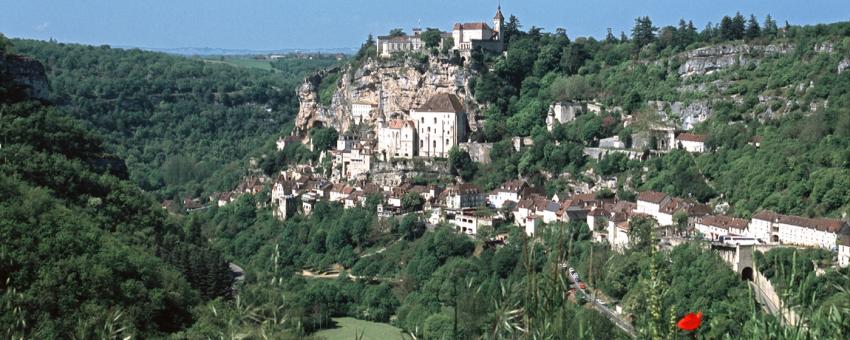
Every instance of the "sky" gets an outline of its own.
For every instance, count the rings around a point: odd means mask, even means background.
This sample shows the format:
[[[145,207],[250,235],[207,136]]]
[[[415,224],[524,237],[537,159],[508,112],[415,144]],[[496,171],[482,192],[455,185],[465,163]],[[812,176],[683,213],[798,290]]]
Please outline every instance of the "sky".
[[[454,22],[491,21],[500,0],[375,0],[28,0],[0,0],[0,32],[10,37],[26,38],[98,45],[127,46],[150,48],[207,47],[214,48],[268,50],[292,48],[312,49],[358,47],[371,32],[376,35],[386,34],[391,28],[432,27],[449,30]],[[755,14],[761,23],[765,14],[771,14],[779,23],[804,24],[827,23],[850,20],[850,0],[703,0],[699,1],[679,0],[503,0],[501,4],[504,16],[515,15],[526,29],[534,25],[550,32],[559,27],[565,28],[570,37],[587,36],[603,37],[610,26],[616,33],[629,31],[637,16],[650,16],[656,26],[674,25],[682,18],[690,20],[700,29],[708,22],[718,22],[723,15],[733,15],[737,10],[746,15]]]

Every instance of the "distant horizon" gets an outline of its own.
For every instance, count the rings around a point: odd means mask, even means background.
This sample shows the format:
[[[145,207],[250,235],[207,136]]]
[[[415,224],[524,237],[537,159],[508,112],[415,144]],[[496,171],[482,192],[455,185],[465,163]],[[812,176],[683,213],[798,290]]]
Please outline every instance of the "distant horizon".
[[[449,30],[454,22],[490,22],[499,2],[506,16],[515,15],[525,30],[533,26],[540,27],[546,32],[552,32],[557,28],[564,28],[570,38],[585,37],[604,38],[609,27],[617,37],[622,32],[629,34],[635,18],[648,15],[656,26],[676,25],[680,19],[691,20],[700,31],[708,22],[717,23],[724,16],[739,12],[746,16],[755,14],[761,24],[768,13],[781,25],[786,21],[794,25],[828,24],[850,20],[850,3],[845,0],[821,0],[814,6],[800,1],[784,0],[754,0],[743,3],[731,0],[717,0],[710,3],[694,3],[670,0],[652,0],[644,2],[601,0],[590,3],[535,0],[519,1],[477,0],[456,1],[436,0],[428,2],[320,0],[306,3],[289,1],[249,0],[236,4],[219,0],[187,0],[174,3],[163,0],[153,0],[148,3],[96,0],[87,1],[84,5],[53,0],[14,1],[0,0],[5,11],[0,12],[0,32],[11,38],[46,40],[52,39],[65,43],[100,45],[151,50],[197,49],[241,50],[254,52],[292,50],[312,51],[357,49],[369,34],[383,35],[393,28],[401,28],[408,32],[415,26]]]

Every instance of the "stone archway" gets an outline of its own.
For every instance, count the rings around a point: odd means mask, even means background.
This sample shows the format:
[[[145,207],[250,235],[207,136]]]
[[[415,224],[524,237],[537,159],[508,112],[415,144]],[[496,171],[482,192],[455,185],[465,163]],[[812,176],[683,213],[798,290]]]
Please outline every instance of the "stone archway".
[[[741,279],[744,280],[749,281],[753,281],[754,279],[754,272],[752,267],[745,267],[741,272]]]
[[[780,243],[780,239],[778,235],[772,235],[771,240],[772,243]]]

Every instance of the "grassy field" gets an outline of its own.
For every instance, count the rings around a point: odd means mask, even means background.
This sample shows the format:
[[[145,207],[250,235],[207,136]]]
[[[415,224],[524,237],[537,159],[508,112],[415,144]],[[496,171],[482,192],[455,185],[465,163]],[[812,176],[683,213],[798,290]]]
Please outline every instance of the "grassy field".
[[[248,58],[224,58],[224,60],[214,59],[203,59],[208,62],[223,63],[233,65],[238,67],[255,68],[265,70],[274,70],[271,65],[269,60],[259,60]]]
[[[365,321],[347,317],[339,318],[332,319],[337,323],[337,328],[323,330],[314,334],[315,336],[322,337],[328,340],[343,340],[356,339],[357,334],[363,332],[363,340],[411,340],[411,337],[403,333],[400,329],[388,324]]]

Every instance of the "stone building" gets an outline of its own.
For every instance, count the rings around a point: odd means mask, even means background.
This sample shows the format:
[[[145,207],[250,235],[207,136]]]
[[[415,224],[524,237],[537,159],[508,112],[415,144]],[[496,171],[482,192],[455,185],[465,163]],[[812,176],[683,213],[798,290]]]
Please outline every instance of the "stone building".
[[[389,57],[396,53],[411,52],[415,52],[420,51],[426,48],[426,44],[421,38],[422,28],[412,28],[413,35],[379,36],[377,39],[376,44],[378,55],[385,58]],[[452,36],[446,32],[440,32],[441,38],[437,48],[442,49],[444,45]]]
[[[550,105],[546,120],[547,130],[552,132],[557,124],[565,124],[573,121],[578,116],[585,112],[583,105],[577,103],[567,102],[556,102]]]
[[[378,152],[383,156],[383,160],[387,160],[393,158],[404,158],[408,159],[414,157],[417,153],[417,129],[414,121],[395,119],[391,119],[386,124],[382,124],[379,128],[378,135]]]
[[[440,93],[433,96],[420,107],[411,111],[410,115],[416,126],[416,131],[419,142],[417,154],[422,157],[448,157],[449,150],[460,143],[466,141],[467,127],[467,114],[459,98],[453,94]]]
[[[501,32],[504,32],[504,19],[499,6],[493,20],[493,29],[483,22],[461,23],[455,23],[452,32],[452,36],[454,43],[453,49],[459,51],[462,55],[467,56],[474,50],[479,48],[490,51],[499,53],[504,50],[504,42]]]

